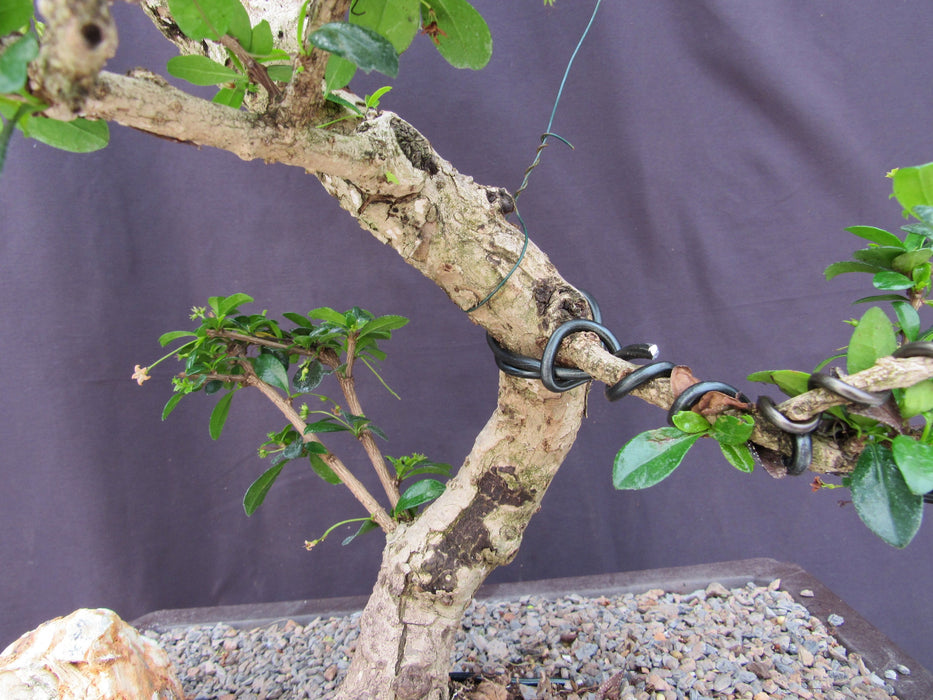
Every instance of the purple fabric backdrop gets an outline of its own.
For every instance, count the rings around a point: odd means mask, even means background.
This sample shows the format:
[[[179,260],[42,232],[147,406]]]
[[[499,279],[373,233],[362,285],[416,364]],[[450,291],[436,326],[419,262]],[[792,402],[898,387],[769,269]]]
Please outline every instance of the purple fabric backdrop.
[[[187,310],[210,295],[245,291],[271,311],[357,306],[413,319],[390,344],[384,377],[402,394],[399,403],[374,382],[363,387],[366,410],[390,435],[389,454],[423,451],[434,459],[459,464],[494,405],[497,374],[482,335],[438,290],[364,232],[304,172],[189,148],[114,126],[108,150],[76,157],[15,138],[0,186],[0,332],[4,487],[0,491],[0,646],[42,621],[81,606],[109,606],[128,619],[156,609],[367,593],[379,564],[379,534],[342,548],[337,536],[309,554],[301,543],[360,510],[348,496],[298,466],[288,467],[263,507],[249,520],[240,507],[243,491],[264,468],[255,448],[282,421],[256,397],[238,397],[221,441],[208,438],[209,398],[188,399],[164,424],[157,419],[170,392],[168,367],[142,388],[130,380],[131,368],[159,356],[158,334],[187,326]],[[520,203],[531,234],[569,280],[596,295],[605,321],[625,342],[655,341],[666,359],[690,365],[699,377],[733,382],[752,396],[768,391],[743,380],[752,370],[811,367],[846,343],[852,301],[872,291],[856,276],[824,282],[824,265],[847,256],[855,241],[841,230],[856,223],[895,228],[902,223],[883,176],[888,168],[930,161],[933,46],[926,35],[933,10],[920,3],[669,1],[607,3],[577,60],[553,128],[577,147],[550,146]],[[895,551],[869,533],[836,492],[810,493],[807,477],[774,481],[761,472],[741,476],[702,444],[670,480],[645,493],[615,492],[608,486],[613,455],[625,440],[663,422],[663,413],[634,399],[608,405],[597,386],[582,433],[514,562],[492,578],[507,581],[701,563],[762,556],[798,563],[820,578],[927,667],[933,667],[933,642],[928,635],[931,527],[926,526],[906,551]],[[508,3],[476,0],[496,39],[492,64],[480,73],[453,71],[422,36],[401,61],[401,74],[382,104],[406,117],[459,169],[488,184],[516,189],[544,128],[562,72],[593,5],[563,0],[550,10],[536,0]],[[111,69],[143,65],[160,72],[172,51],[134,7],[116,6],[123,46]],[[354,85],[361,94],[388,81],[371,74]]]

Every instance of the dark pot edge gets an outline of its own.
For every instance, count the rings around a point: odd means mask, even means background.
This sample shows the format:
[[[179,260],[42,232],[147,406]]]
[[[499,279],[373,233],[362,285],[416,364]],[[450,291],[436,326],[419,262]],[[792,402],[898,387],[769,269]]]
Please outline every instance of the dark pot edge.
[[[933,675],[907,654],[823,584],[798,565],[767,558],[755,558],[735,561],[681,567],[486,585],[481,587],[476,598],[482,600],[512,599],[527,595],[557,596],[572,593],[587,596],[639,593],[652,589],[662,589],[669,592],[688,593],[718,582],[728,588],[740,587],[750,582],[756,585],[766,585],[775,579],[781,579],[781,587],[823,622],[848,650],[859,654],[869,668],[879,675],[900,664],[912,670],[909,676],[898,674],[898,680],[891,682],[901,700],[930,700],[933,696]],[[223,623],[239,628],[252,628],[290,620],[303,624],[316,617],[345,615],[361,610],[367,602],[368,596],[347,597],[153,611],[130,623],[140,629],[157,629]],[[837,627],[829,624],[828,617],[831,613],[844,617],[844,623]],[[800,596],[802,590],[812,591],[813,597]]]

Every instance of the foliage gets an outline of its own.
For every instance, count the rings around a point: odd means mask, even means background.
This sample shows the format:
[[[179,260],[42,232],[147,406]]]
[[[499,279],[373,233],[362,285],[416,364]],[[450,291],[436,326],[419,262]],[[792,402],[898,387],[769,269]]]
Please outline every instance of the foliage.
[[[492,38],[485,21],[467,0],[357,0],[347,21],[330,23],[305,36],[309,0],[299,8],[298,38],[299,55],[291,55],[277,46],[270,24],[264,19],[253,25],[241,0],[169,0],[169,10],[180,31],[193,41],[221,43],[227,56],[225,64],[203,55],[179,55],[168,60],[168,74],[199,86],[219,86],[212,101],[238,110],[247,95],[263,88],[275,99],[301,68],[298,59],[313,47],[330,53],[325,77],[326,97],[350,110],[348,115],[322,126],[363,114],[353,103],[333,93],[348,85],[358,68],[366,72],[375,70],[395,78],[399,68],[398,56],[409,48],[418,31],[430,37],[441,56],[456,68],[482,69],[491,58]],[[27,87],[27,67],[38,56],[41,25],[35,20],[32,0],[4,0],[0,10],[0,113],[4,122],[0,135],[0,173],[13,130],[56,148],[84,154],[107,146],[110,131],[106,122],[82,119],[60,121],[39,115],[48,106],[30,93]],[[366,109],[376,108],[387,87],[366,98]]]
[[[133,377],[142,385],[152,368],[173,356],[184,364],[184,370],[173,378],[174,393],[161,413],[164,421],[184,397],[199,392],[220,396],[209,418],[209,437],[217,440],[223,432],[236,391],[248,386],[259,388],[290,421],[283,429],[269,433],[259,449],[259,456],[269,461],[269,467],[249,486],[242,501],[246,514],[251,516],[262,503],[289,461],[306,460],[315,474],[329,484],[344,483],[337,471],[338,459],[322,442],[321,435],[345,431],[361,442],[373,445],[372,436],[387,439],[386,434],[367,416],[347,410],[330,397],[315,392],[327,376],[335,375],[348,405],[359,406],[353,371],[356,362],[363,362],[391,393],[374,366],[386,356],[378,344],[391,338],[392,332],[406,325],[409,319],[396,315],[377,316],[356,306],[344,312],[322,306],[304,314],[288,312],[282,316],[292,324],[288,328],[265,313],[245,314],[239,308],[253,301],[249,295],[239,293],[223,297],[210,297],[207,306],[192,308],[191,319],[199,323],[195,330],[178,330],[163,334],[158,341],[163,347],[180,340],[182,344],[146,368],[137,367]],[[399,495],[398,486],[405,480],[428,474],[449,476],[450,465],[429,461],[423,454],[388,459],[393,468],[390,516],[396,520],[412,520],[420,507],[442,494],[445,484],[435,479],[418,480]],[[363,522],[359,534],[377,527],[373,515],[340,523]],[[371,457],[376,468],[390,474],[381,455]],[[306,398],[314,398],[322,408],[308,406]],[[323,540],[332,528],[312,544]]]
[[[933,340],[933,326],[922,330],[919,309],[932,304],[927,298],[931,289],[931,258],[933,254],[933,163],[892,171],[893,193],[907,215],[912,213],[916,221],[902,227],[903,237],[873,226],[852,226],[845,231],[870,242],[868,247],[855,251],[851,260],[832,263],[824,272],[828,281],[841,274],[857,272],[872,274],[872,285],[883,294],[860,298],[854,303],[889,302],[895,322],[879,306],[871,307],[856,321],[845,352],[821,362],[816,371],[841,358],[849,375],[873,367],[879,358],[890,355],[903,343]],[[933,379],[892,392],[892,414],[875,418],[839,406],[829,409],[822,428],[844,439],[848,433],[861,445],[861,454],[853,473],[842,480],[851,489],[853,502],[860,519],[879,537],[896,547],[906,546],[919,528],[924,495],[933,489]],[[612,482],[618,489],[639,489],[654,485],[670,475],[701,436],[716,438],[726,459],[741,471],[752,472],[755,460],[746,443],[754,427],[752,417],[721,413],[712,417],[686,410],[672,417],[673,426],[641,433],[624,446],[615,457]],[[775,370],[752,373],[749,380],[775,384],[791,398],[808,391],[809,373],[792,370]],[[925,422],[922,429],[912,428],[909,421],[918,416]]]
[[[109,140],[109,128],[106,122],[89,120],[81,118],[70,121],[62,121],[37,115],[49,106],[30,94],[27,88],[27,66],[38,57],[41,25],[35,21],[32,0],[4,0],[0,10],[0,114],[4,123],[0,135],[0,172],[2,172],[7,147],[15,129],[20,130],[23,135],[59,149],[81,153],[94,151],[106,146]]]
[[[298,60],[316,48],[330,53],[325,75],[326,97],[359,115],[360,111],[349,101],[334,95],[334,91],[347,86],[358,68],[368,73],[374,70],[395,78],[399,69],[399,55],[408,49],[419,30],[431,37],[441,55],[455,67],[479,69],[485,66],[491,55],[491,35],[484,20],[466,0],[356,0],[347,21],[331,22],[306,35],[310,0],[306,0],[299,8],[297,41],[299,55],[293,56],[276,47],[269,24],[264,20],[252,27],[240,0],[171,0],[170,8],[180,30],[189,38],[196,41],[210,40],[225,45],[228,66],[201,55],[178,56],[170,59],[167,67],[170,74],[194,84],[223,86],[213,100],[235,108],[240,107],[247,92],[255,92],[260,88],[256,78],[264,73],[275,83],[287,84],[301,68]],[[379,94],[367,99],[366,108],[377,107]]]

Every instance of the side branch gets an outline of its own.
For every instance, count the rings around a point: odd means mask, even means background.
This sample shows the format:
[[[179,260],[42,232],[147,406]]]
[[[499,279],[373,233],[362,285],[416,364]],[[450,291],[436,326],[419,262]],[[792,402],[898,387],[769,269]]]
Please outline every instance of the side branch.
[[[329,452],[321,457],[360,503],[364,506],[384,532],[391,533],[396,528],[396,524],[366,488],[335,455]],[[284,400],[272,387],[258,379],[255,375],[248,372],[245,384],[258,388],[283,414],[301,435],[304,441],[317,441],[314,436],[304,433],[307,426],[292,405]],[[247,362],[244,368],[249,366]]]
[[[399,148],[391,132],[372,128],[364,134],[349,136],[318,129],[291,129],[265,121],[261,116],[219,105],[183,92],[153,74],[145,73],[143,77],[123,76],[103,71],[84,101],[79,114],[88,118],[108,120],[159,136],[200,146],[210,146],[231,152],[244,160],[262,159],[267,162],[278,162],[352,181],[363,191],[392,197],[405,196],[416,190],[425,174],[412,167]],[[392,172],[399,183],[388,182],[385,172]],[[72,114],[64,115],[49,112],[69,119]]]
[[[847,383],[867,391],[880,391],[911,386],[927,379],[933,378],[933,358],[920,357],[902,358],[885,357],[879,359],[876,365],[861,372],[844,377]],[[580,334],[567,339],[558,357],[567,364],[585,370],[593,377],[610,387],[639,367],[614,356],[605,350],[597,340]],[[804,420],[832,407],[847,404],[846,400],[824,389],[816,389],[794,397],[778,405],[779,410],[793,420]],[[814,435],[813,446],[814,452],[811,470],[818,473],[851,473],[857,453],[851,454],[847,447]],[[756,425],[751,440],[761,447],[788,454],[791,448],[789,436],[755,413]],[[634,390],[631,394],[666,410],[674,400],[668,380],[661,377]]]

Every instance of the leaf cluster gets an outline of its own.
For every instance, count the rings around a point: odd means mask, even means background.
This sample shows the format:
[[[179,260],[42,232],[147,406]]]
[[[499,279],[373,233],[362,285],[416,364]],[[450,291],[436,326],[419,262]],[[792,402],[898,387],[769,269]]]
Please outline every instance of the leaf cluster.
[[[819,431],[861,447],[854,471],[842,481],[849,488],[858,516],[875,534],[896,547],[906,546],[919,528],[923,507],[923,495],[933,490],[933,380],[925,380],[907,388],[893,390],[891,400],[871,412],[839,406],[827,410]],[[933,255],[933,163],[892,171],[893,195],[901,203],[905,216],[912,214],[916,220],[902,227],[903,237],[873,226],[854,226],[845,230],[870,244],[854,252],[851,260],[834,263],[825,269],[827,281],[843,273],[871,273],[873,286],[884,294],[860,298],[854,303],[889,302],[896,322],[892,322],[881,307],[871,307],[857,320],[851,322],[854,328],[845,351],[817,365],[817,372],[836,360],[844,359],[846,373],[854,374],[874,366],[879,358],[891,355],[902,343],[933,340],[933,327],[923,328],[919,311],[930,304],[931,262]],[[672,417],[674,425],[638,434],[618,452],[614,463],[613,482],[618,489],[648,488],[670,475],[701,436],[717,439],[725,459],[742,472],[752,472],[755,460],[747,442],[755,425],[751,416],[719,415],[712,424],[701,414],[687,410]],[[748,380],[775,384],[791,398],[809,391],[810,373],[793,370],[772,370],[752,373]],[[923,430],[912,428],[910,420],[920,416],[924,422]]]
[[[71,121],[61,121],[39,115],[48,105],[30,94],[27,88],[27,67],[39,54],[39,35],[43,26],[35,18],[32,0],[3,0],[0,10],[0,114],[4,123],[0,135],[0,171],[2,171],[6,150],[13,133],[17,128],[24,136],[63,150],[82,153],[95,151],[106,146],[109,140],[109,128],[106,122],[78,118]]]
[[[265,19],[253,26],[241,0],[170,0],[169,9],[182,34],[195,41],[213,41],[224,45],[228,59],[222,63],[202,55],[184,55],[171,58],[167,67],[170,74],[194,84],[223,86],[214,98],[216,102],[239,109],[246,93],[258,91],[257,77],[264,74],[274,83],[288,83],[295,73],[296,60],[316,48],[330,53],[325,73],[325,94],[327,98],[350,109],[353,116],[362,116],[362,110],[333,92],[348,85],[358,69],[368,73],[374,70],[394,78],[398,75],[400,54],[408,49],[419,30],[431,37],[440,54],[454,67],[480,69],[488,63],[492,48],[491,34],[481,15],[465,0],[356,0],[347,21],[331,22],[305,36],[311,0],[304,0],[298,11],[298,56],[292,56],[277,46],[269,24]],[[366,108],[376,108],[387,87],[366,98]]]
[[[701,437],[710,437],[716,440],[724,457],[737,469],[745,473],[751,473],[754,468],[754,457],[747,443],[754,428],[754,419],[747,415],[720,414],[713,423],[701,414],[691,411],[682,411],[675,414],[672,419],[674,425],[641,433],[623,447],[616,456],[613,467],[613,485],[620,490],[644,489],[654,485],[666,478],[678,467],[689,450]]]
[[[192,308],[191,319],[199,324],[194,330],[177,330],[163,334],[158,341],[164,347],[179,340],[184,343],[145,370],[174,355],[185,367],[173,380],[174,393],[163,410],[163,421],[185,396],[202,391],[206,394],[222,394],[211,412],[208,429],[212,439],[220,438],[235,393],[245,386],[262,386],[279,392],[279,407],[291,407],[292,401],[309,396],[328,404],[328,409],[311,409],[306,403],[297,408],[298,422],[292,419],[283,429],[269,433],[259,448],[259,457],[270,460],[268,468],[249,486],[242,502],[247,515],[252,515],[263,502],[288,461],[307,460],[313,472],[330,485],[343,483],[328,462],[333,456],[320,441],[319,435],[346,431],[358,439],[371,434],[386,440],[386,434],[366,416],[345,411],[336,401],[315,392],[327,375],[339,376],[344,394],[352,390],[354,362],[363,361],[386,388],[374,365],[387,357],[379,344],[408,323],[408,319],[398,315],[377,316],[356,306],[342,313],[330,307],[318,307],[305,314],[287,312],[282,315],[288,324],[270,318],[266,313],[244,314],[239,307],[254,301],[248,294],[210,297],[206,306]],[[404,491],[389,515],[398,520],[409,520],[416,516],[418,507],[441,495],[445,484],[435,479],[421,479]],[[388,458],[394,469],[396,487],[407,479],[428,474],[449,474],[450,465],[429,461],[424,455],[416,454],[409,457]],[[358,535],[376,526],[374,518],[364,519]]]

